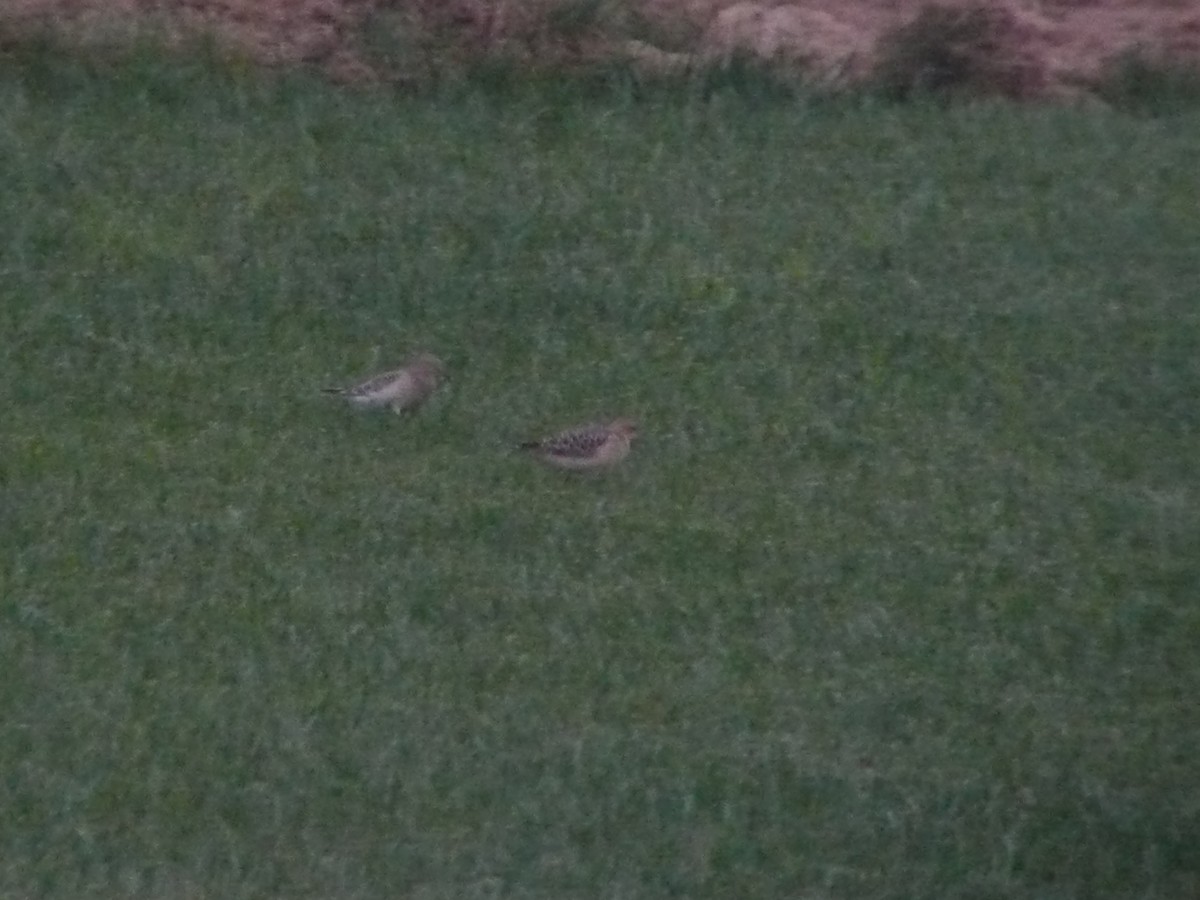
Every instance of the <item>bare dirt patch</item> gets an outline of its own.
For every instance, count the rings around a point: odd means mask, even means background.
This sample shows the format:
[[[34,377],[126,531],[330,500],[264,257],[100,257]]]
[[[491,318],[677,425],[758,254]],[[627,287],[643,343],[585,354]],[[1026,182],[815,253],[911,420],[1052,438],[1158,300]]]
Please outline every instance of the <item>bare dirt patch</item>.
[[[481,53],[498,46],[520,46],[536,56],[559,52],[593,57],[606,53],[620,54],[645,67],[672,70],[744,56],[849,82],[871,76],[897,30],[914,21],[930,0],[740,0],[629,0],[623,3],[591,3],[587,0],[6,0],[0,20],[6,30],[48,22],[72,35],[111,34],[115,22],[151,22],[170,35],[200,30],[215,34],[224,43],[266,64],[310,64],[341,80],[383,78],[389,75],[365,48],[385,17],[401,17],[405,28],[424,27]],[[1131,53],[1163,62],[1200,65],[1200,3],[1193,0],[988,0],[937,0],[938,7],[984,7],[995,24],[982,45],[998,72],[999,92],[1024,99],[1073,94],[1095,82],[1113,61]]]

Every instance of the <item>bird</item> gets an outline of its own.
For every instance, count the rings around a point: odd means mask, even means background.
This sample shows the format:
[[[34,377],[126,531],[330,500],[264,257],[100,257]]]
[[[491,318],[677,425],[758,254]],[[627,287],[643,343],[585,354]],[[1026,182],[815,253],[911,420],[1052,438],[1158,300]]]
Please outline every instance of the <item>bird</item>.
[[[337,387],[324,388],[322,392],[341,396],[354,406],[362,409],[389,406],[396,414],[415,410],[427,400],[445,378],[445,366],[439,358],[429,353],[419,353],[408,360],[402,367],[380,373],[352,386],[343,388]]]
[[[518,445],[519,449],[529,451],[543,461],[560,469],[580,471],[606,468],[618,464],[628,456],[633,439],[637,436],[638,426],[632,419],[619,418],[607,423],[595,423],[565,430],[555,435],[538,440],[524,442]]]

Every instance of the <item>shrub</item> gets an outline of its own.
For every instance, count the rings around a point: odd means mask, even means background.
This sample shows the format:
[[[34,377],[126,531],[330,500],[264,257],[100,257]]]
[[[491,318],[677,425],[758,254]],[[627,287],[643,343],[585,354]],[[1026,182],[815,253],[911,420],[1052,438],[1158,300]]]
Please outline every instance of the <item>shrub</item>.
[[[1095,86],[1096,93],[1115,107],[1148,115],[1167,115],[1200,107],[1200,65],[1148,55],[1140,50],[1133,50],[1117,58],[1108,66]]]
[[[885,96],[900,100],[922,95],[949,96],[1000,96],[1022,99],[1037,95],[1046,89],[1046,78],[1039,61],[1030,57],[1022,37],[1020,24],[1011,11],[995,5],[980,4],[964,7],[926,6],[913,20],[884,36],[880,41],[878,59],[872,82]]]

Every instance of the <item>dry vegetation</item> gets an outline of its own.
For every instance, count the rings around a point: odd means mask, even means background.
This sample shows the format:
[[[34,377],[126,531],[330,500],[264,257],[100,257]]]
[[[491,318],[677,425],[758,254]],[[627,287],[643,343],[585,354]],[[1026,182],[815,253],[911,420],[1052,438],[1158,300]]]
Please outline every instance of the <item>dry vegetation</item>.
[[[1133,56],[1162,65],[1192,67],[1200,60],[1200,5],[1179,0],[892,0],[798,0],[794,2],[730,2],[726,0],[8,0],[0,27],[9,36],[51,24],[57,33],[96,43],[147,25],[172,39],[201,32],[215,34],[222,45],[266,64],[307,64],[343,81],[420,79],[495,56],[539,67],[559,68],[618,58],[645,73],[671,73],[722,64],[734,58],[750,59],[782,73],[850,83],[878,80],[893,94],[951,86],[1027,100],[1078,95],[1100,83],[1116,62]]]

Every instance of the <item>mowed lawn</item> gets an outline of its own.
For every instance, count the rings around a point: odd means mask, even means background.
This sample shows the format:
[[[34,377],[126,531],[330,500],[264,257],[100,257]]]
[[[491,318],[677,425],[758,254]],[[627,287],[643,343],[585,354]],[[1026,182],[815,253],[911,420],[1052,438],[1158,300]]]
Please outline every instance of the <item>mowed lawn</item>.
[[[1200,897],[1200,113],[1145,119],[1098,109],[900,106],[739,96],[633,98],[546,88],[412,97],[138,62],[102,72],[54,56],[5,62],[0,88],[0,896],[66,898],[1170,898]],[[620,414],[638,418],[643,434],[627,464],[606,475],[575,477],[542,468],[512,444],[561,427]],[[419,415],[358,414],[321,392],[425,349],[443,356],[453,378]]]

